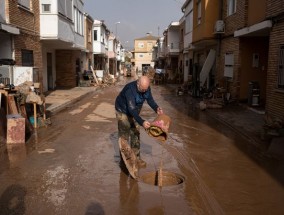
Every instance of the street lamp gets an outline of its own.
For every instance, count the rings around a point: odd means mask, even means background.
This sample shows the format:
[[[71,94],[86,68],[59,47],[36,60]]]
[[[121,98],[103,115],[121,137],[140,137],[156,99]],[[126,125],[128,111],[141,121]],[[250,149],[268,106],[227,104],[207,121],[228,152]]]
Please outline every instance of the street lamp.
[[[117,25],[120,24],[120,21],[119,21],[115,23],[116,27],[116,31],[115,36],[118,37],[117,34]]]

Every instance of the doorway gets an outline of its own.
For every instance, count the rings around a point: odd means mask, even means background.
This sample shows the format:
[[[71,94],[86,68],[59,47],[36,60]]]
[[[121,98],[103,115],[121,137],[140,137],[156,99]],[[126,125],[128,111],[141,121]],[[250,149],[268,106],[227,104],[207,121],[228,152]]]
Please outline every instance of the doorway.
[[[52,63],[52,53],[47,53],[47,76],[48,86],[48,90],[52,90],[54,89],[53,84],[53,78]]]

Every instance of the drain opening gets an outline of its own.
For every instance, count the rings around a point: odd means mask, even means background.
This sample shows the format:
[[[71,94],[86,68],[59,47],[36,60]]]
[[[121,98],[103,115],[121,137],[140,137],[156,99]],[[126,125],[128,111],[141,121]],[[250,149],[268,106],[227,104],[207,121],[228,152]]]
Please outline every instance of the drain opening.
[[[150,172],[140,176],[140,178],[144,183],[156,186],[163,186],[161,187],[167,186],[178,185],[183,183],[184,182],[184,178],[183,176],[172,172],[166,171],[158,172],[160,171],[156,171],[154,172]]]

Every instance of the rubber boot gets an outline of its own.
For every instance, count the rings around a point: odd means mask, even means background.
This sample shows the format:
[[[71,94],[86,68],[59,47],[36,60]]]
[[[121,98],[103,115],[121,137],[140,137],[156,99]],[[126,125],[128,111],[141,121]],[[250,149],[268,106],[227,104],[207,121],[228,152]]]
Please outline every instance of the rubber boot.
[[[139,168],[145,168],[147,164],[144,160],[141,159],[140,154],[140,150],[136,148],[132,148],[132,149],[135,154],[137,158],[137,163]]]

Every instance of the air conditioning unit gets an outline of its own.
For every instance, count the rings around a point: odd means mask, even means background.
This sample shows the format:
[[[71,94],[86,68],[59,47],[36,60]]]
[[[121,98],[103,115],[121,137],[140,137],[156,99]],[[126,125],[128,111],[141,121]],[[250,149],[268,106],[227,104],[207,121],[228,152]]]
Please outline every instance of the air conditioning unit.
[[[215,24],[214,31],[215,34],[222,33],[226,32],[225,31],[225,25],[223,20],[217,20]]]

